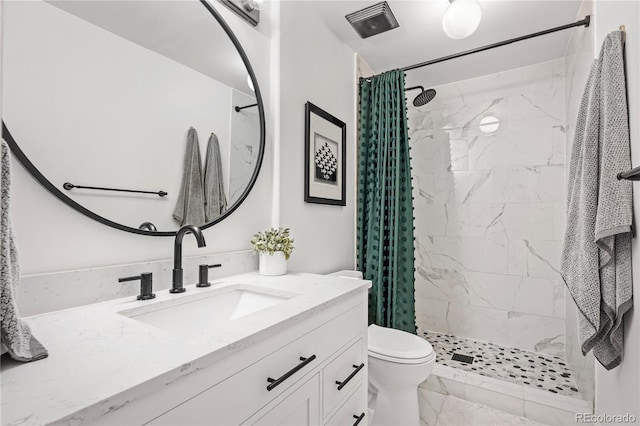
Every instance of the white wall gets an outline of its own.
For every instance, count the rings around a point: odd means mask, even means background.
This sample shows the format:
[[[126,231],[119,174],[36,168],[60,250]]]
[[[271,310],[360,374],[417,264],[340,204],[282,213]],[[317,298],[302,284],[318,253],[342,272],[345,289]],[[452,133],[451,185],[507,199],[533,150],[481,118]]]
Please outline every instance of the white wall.
[[[354,130],[355,59],[354,52],[327,29],[321,19],[307,2],[281,2],[280,103],[280,226],[291,228],[296,248],[289,262],[289,268],[293,270],[323,273],[354,266],[353,252],[354,214],[355,145]],[[304,106],[308,100],[347,124],[346,188],[346,207],[304,203]]]
[[[635,308],[627,313],[625,323],[625,338],[624,359],[617,368],[607,371],[596,363],[596,388],[595,405],[596,413],[613,415],[629,413],[635,415],[637,422],[640,422],[640,320],[635,312],[639,309],[640,299],[640,241],[637,235],[633,241],[632,254]],[[617,1],[595,0],[595,47],[597,55],[605,37],[611,31],[618,30],[619,26],[624,24],[627,30],[626,57],[627,83],[629,106],[632,164],[636,166],[640,165],[640,3],[636,1]],[[634,199],[635,223],[639,224],[640,200],[640,188],[635,184],[634,189],[635,195]]]
[[[14,161],[11,211],[21,257],[22,275],[69,270],[170,258],[173,251],[172,239],[164,237],[148,237],[118,231],[94,221],[74,211],[48,193],[18,164]],[[249,196],[233,215],[220,224],[204,231],[208,244],[206,248],[197,249],[195,242],[185,241],[184,248],[185,255],[217,253],[250,248],[250,239],[254,232],[268,227],[271,222],[272,165],[271,158],[271,127],[267,124],[267,147],[263,164],[258,180]],[[270,86],[270,26],[268,21],[255,30],[218,3],[213,3],[215,7],[226,20],[242,44],[254,68],[267,109],[269,104]]]

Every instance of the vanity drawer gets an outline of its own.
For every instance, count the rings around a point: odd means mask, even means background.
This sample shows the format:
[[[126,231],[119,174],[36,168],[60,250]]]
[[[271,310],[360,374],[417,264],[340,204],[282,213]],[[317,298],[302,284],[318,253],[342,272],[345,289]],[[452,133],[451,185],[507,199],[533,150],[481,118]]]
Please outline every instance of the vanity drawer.
[[[323,371],[323,418],[325,418],[342,402],[346,399],[353,389],[362,383],[366,372],[366,361],[364,358],[363,338],[359,339],[342,352],[325,367]]]
[[[362,329],[362,307],[358,306],[350,310],[261,359],[215,386],[210,388],[148,423],[152,425],[185,425],[240,424],[294,384],[318,369],[336,351],[360,334]],[[275,379],[271,383],[268,378]]]
[[[355,425],[364,426],[368,423],[367,420],[368,413],[367,409],[366,392],[366,384],[362,383],[348,399],[329,420],[325,424],[328,426],[340,426]]]

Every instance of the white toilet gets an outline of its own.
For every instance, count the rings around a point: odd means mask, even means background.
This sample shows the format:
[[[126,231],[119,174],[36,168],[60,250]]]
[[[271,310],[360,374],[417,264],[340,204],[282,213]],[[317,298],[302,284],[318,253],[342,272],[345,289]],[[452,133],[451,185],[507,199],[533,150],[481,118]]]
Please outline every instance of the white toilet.
[[[419,425],[418,385],[427,379],[435,364],[435,352],[428,341],[410,333],[394,329],[371,325],[368,329],[368,366],[369,388],[369,425],[401,425]],[[363,279],[363,274],[358,271],[342,270],[328,275],[346,278]]]
[[[369,411],[372,415],[371,425],[419,425],[418,385],[427,379],[435,364],[435,353],[429,342],[415,335],[402,331],[378,326],[371,324],[368,329],[368,352],[369,402]]]

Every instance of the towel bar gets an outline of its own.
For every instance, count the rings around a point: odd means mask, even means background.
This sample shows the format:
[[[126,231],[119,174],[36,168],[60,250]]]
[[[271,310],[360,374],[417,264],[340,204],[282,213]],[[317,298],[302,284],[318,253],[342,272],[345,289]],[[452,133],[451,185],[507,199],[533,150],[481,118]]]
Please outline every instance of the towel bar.
[[[619,180],[626,179],[624,180],[639,181],[640,179],[640,166],[632,169],[626,172],[624,172],[618,173],[617,178]]]
[[[164,191],[150,191],[136,190],[124,189],[110,188],[100,187],[84,186],[72,184],[66,181],[63,185],[64,190],[70,190],[74,188],[87,189],[97,190],[112,191],[123,192],[136,193],[153,194],[157,195],[161,197],[168,195],[168,193]]]

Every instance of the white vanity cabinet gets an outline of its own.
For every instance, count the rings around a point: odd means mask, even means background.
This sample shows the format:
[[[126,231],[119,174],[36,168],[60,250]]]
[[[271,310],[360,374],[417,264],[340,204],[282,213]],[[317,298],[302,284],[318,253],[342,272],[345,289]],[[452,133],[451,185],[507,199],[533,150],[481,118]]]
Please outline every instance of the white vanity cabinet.
[[[345,300],[299,321],[292,326],[245,349],[188,376],[99,419],[101,424],[196,425],[230,425],[245,424],[268,425],[288,425],[353,424],[360,420],[359,425],[367,424],[360,416],[366,412],[367,372],[367,349],[366,290]]]

